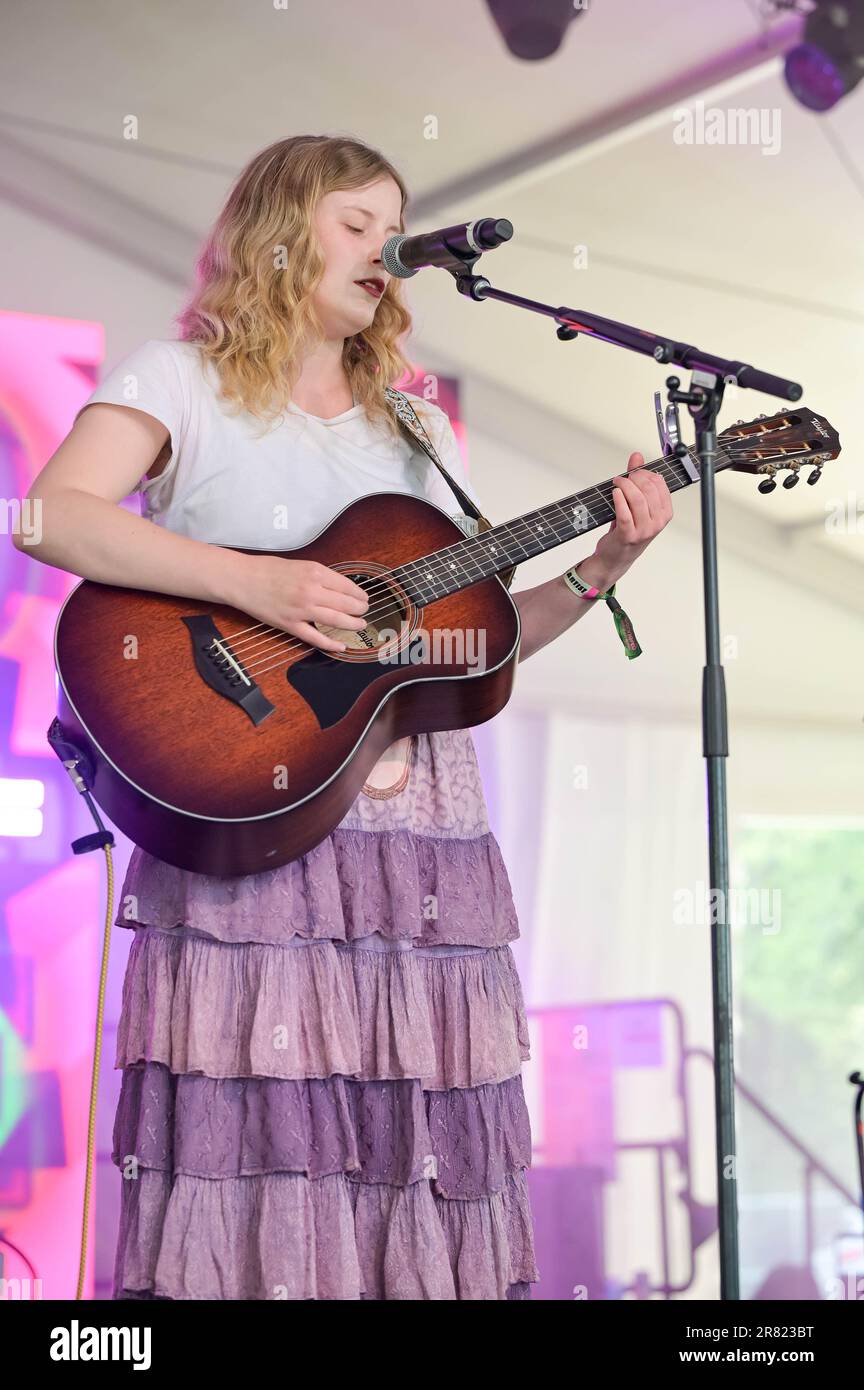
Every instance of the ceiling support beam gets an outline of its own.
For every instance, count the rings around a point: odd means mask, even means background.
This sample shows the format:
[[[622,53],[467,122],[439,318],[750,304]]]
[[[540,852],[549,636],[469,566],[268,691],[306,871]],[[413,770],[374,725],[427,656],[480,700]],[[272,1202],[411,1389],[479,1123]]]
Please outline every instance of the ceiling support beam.
[[[674,109],[697,99],[718,101],[750,86],[777,70],[780,57],[796,42],[804,22],[801,16],[786,20],[759,35],[659,85],[550,137],[490,162],[411,200],[411,223],[431,218],[453,205],[487,196],[503,196],[521,192],[613,147],[670,121]]]
[[[200,237],[141,203],[122,195],[100,181],[67,166],[6,132],[0,123],[0,199],[55,227],[62,234],[76,237],[88,244],[100,248],[114,257],[171,285],[187,288],[191,283],[194,264],[200,247]]]

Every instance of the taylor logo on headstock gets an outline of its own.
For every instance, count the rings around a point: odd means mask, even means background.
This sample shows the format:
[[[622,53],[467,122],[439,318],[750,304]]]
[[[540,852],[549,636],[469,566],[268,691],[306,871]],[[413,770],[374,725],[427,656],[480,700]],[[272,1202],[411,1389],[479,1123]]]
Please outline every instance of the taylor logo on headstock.
[[[789,476],[783,480],[784,489],[794,487],[799,480],[799,469],[805,462],[814,465],[806,479],[811,485],[819,480],[824,463],[837,457],[840,451],[840,437],[827,420],[804,407],[796,407],[769,417],[764,415],[750,422],[739,421],[721,432],[718,439],[718,472],[725,467],[765,475],[759,485],[759,491],[766,494],[776,487],[774,476],[780,470],[788,470]]]

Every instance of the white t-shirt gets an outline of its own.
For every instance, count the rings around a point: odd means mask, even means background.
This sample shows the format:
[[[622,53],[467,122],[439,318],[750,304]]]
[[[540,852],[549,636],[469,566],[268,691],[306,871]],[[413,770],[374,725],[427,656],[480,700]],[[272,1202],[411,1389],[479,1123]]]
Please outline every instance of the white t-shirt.
[[[381,427],[372,427],[361,404],[326,421],[291,404],[272,427],[245,411],[233,416],[218,396],[218,374],[193,342],[150,339],[115,366],[82,407],[101,401],[137,408],[159,419],[170,432],[171,456],[158,477],[139,481],[142,516],[173,531],[209,543],[267,550],[289,550],[309,542],[348,502],[374,491],[412,493],[438,504],[470,534],[471,524],[431,458],[405,438],[391,439]],[[479,508],[480,503],[465,473],[459,445],[447,415],[437,405],[408,393],[442,461]]]

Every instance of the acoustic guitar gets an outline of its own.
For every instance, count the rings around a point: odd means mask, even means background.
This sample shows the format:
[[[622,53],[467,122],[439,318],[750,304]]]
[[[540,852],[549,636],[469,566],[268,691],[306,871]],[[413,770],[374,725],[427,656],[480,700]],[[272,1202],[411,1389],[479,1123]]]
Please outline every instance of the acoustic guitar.
[[[345,506],[321,532],[299,549],[275,552],[229,547],[249,554],[276,553],[287,559],[317,561],[347,575],[370,595],[363,631],[319,627],[348,644],[345,652],[327,653],[234,608],[83,580],[70,592],[59,613],[55,631],[59,729],[78,754],[96,802],[123,833],[154,856],[184,869],[219,876],[250,874],[280,867],[314,848],[342,821],[383,752],[400,736],[476,726],[501,712],[512,692],[521,634],[519,610],[498,575],[614,519],[611,478],[470,537],[435,503],[393,491],[367,495]],[[825,419],[797,408],[730,427],[719,436],[715,467],[761,474],[760,491],[772,490],[776,471],[789,470],[784,486],[798,480],[799,467],[812,464],[809,482],[840,452],[839,437]],[[672,492],[699,481],[699,456],[686,450],[643,465],[662,474]]]

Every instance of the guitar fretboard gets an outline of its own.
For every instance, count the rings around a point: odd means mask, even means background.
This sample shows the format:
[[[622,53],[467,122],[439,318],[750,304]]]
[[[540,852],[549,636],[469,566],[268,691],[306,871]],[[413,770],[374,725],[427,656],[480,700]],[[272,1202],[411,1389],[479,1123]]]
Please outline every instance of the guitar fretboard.
[[[612,496],[614,479],[604,481],[404,565],[392,571],[394,578],[403,586],[412,602],[426,604],[474,584],[614,520],[616,515]],[[644,464],[642,468],[662,473],[671,493],[699,480],[699,459],[694,451],[688,450],[690,470],[682,459],[667,456]],[[715,468],[730,461],[718,447]]]

